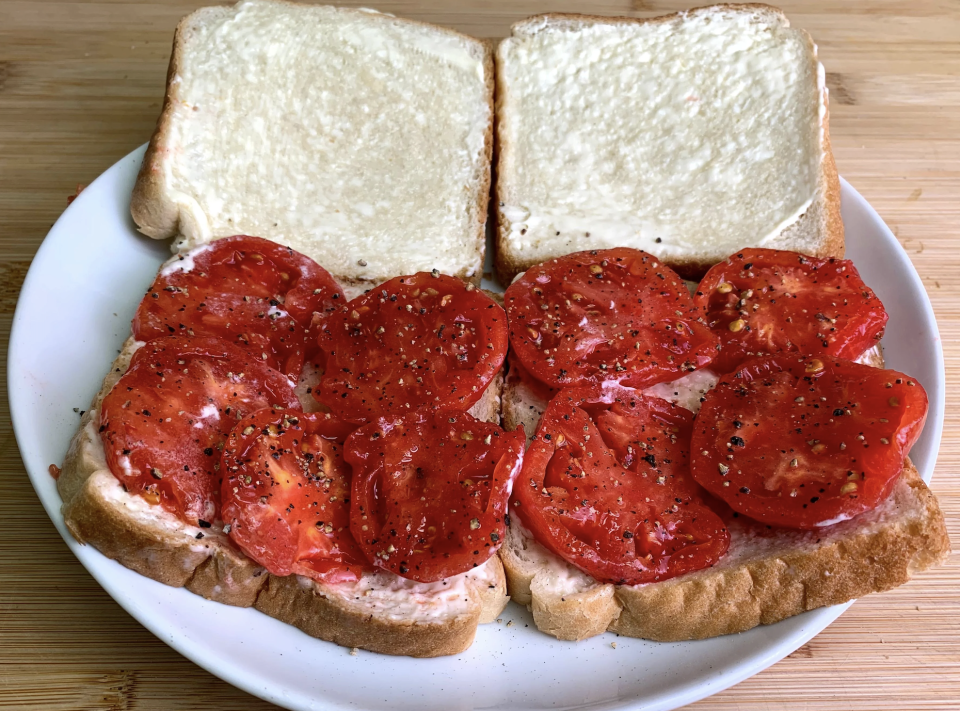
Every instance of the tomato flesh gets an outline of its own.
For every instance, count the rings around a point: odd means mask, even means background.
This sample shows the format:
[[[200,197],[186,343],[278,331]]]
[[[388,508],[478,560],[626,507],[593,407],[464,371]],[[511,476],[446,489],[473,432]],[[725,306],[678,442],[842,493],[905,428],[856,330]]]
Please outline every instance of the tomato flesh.
[[[325,372],[313,395],[340,418],[359,424],[387,415],[401,415],[423,406],[468,409],[478,401],[504,361],[508,344],[506,318],[502,308],[481,291],[453,277],[428,273],[420,273],[391,280],[350,302],[324,322],[319,339],[320,348],[326,355]]]
[[[511,347],[526,370],[545,385],[556,388],[612,381],[635,387],[643,387],[675,378],[711,363],[719,346],[716,337],[708,330],[681,277],[646,252],[622,248],[573,253],[531,268],[505,290],[505,307],[509,318]]]
[[[693,414],[660,398],[642,395],[633,389],[608,384],[604,387],[572,388],[561,391],[549,404],[528,451],[513,495],[519,506],[513,509],[542,545],[601,582],[631,585],[663,580],[714,565],[727,550],[730,536],[723,521],[701,498],[702,490],[689,476],[688,449]]]
[[[310,327],[314,314],[326,315],[342,302],[343,293],[329,273],[309,258],[289,248],[257,237],[236,236],[221,239],[195,249],[161,271],[141,302],[132,324],[134,337],[142,342],[169,335],[201,335],[216,336],[240,345],[267,364],[297,380],[305,358],[316,345]]]
[[[523,458],[524,437],[521,429],[510,432],[454,409],[436,410],[423,409],[399,418],[384,418],[361,427],[347,439],[345,459],[353,466],[351,529],[358,544],[375,565],[417,582],[432,582],[465,572],[484,563],[494,554],[504,540],[508,497]]]
[[[697,417],[693,435],[691,468],[695,480],[738,512],[769,525],[806,529],[829,525],[875,508],[890,493],[902,469],[906,455],[921,432],[928,408],[925,391],[915,380],[903,374],[825,356],[780,355],[746,361],[736,373],[725,376],[707,396]]]
[[[353,429],[328,414],[307,414],[294,410],[262,409],[240,420],[229,435],[222,457],[222,519],[230,526],[229,537],[249,556],[275,575],[299,574],[328,583],[355,581],[369,564],[353,539],[350,529],[351,476],[349,466],[343,461],[343,441]]]
[[[721,341],[721,350],[712,367],[722,373],[732,372],[746,358],[784,351],[799,354],[823,354],[854,360],[880,340],[888,317],[879,299],[863,282],[851,261],[839,259],[818,259],[791,252],[763,249],[745,249],[711,268],[701,282],[695,294],[695,302],[705,311],[707,323]]]
[[[129,367],[101,404],[100,433],[110,471],[123,483],[127,490],[167,509],[189,523],[212,522],[219,515],[220,493],[220,450],[236,421],[249,413],[276,404],[287,407],[299,407],[293,384],[285,375],[266,366],[232,344],[217,338],[172,336],[155,339],[136,351]]]

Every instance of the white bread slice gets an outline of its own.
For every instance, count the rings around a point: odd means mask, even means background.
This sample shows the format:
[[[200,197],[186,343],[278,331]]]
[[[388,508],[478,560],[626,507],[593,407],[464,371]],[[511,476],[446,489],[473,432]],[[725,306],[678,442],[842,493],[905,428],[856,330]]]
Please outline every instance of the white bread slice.
[[[230,541],[219,521],[203,529],[183,523],[175,516],[127,492],[108,468],[97,428],[101,402],[128,367],[134,353],[142,344],[129,338],[116,359],[90,409],[84,415],[64,461],[58,483],[65,523],[75,538],[141,574],[171,586],[183,587],[206,598],[237,606],[251,606],[322,639],[381,653],[424,657],[458,653],[471,645],[478,624],[493,621],[508,601],[503,570],[497,555],[475,570],[430,585],[414,583],[385,572],[364,574],[358,583],[345,586],[324,585],[299,576],[275,577],[242,553]],[[499,391],[502,380],[494,381],[471,412],[499,424]],[[314,402],[303,382],[297,390],[305,409],[313,409]]]
[[[141,232],[155,238],[180,237],[176,244],[182,251],[220,237],[247,233],[285,244],[316,260],[344,284],[370,284],[396,276],[434,269],[480,282],[492,152],[493,66],[491,46],[451,30],[367,10],[304,5],[277,0],[245,0],[232,7],[204,7],[183,19],[177,28],[168,73],[165,103],[132,194],[131,213]]]
[[[815,46],[806,32],[793,28],[781,11],[765,5],[718,5],[645,20],[558,14],[535,16],[514,25],[510,36],[497,48],[496,197],[498,204],[496,268],[502,284],[532,265],[579,250],[624,246],[649,251],[687,278],[695,278],[739,248],[754,246],[792,250],[818,256],[842,256],[844,249],[838,178],[829,142],[827,90]]]
[[[740,517],[730,521],[731,541],[729,552],[714,567],[659,583],[635,586],[601,585],[536,542],[522,525],[521,512],[511,506],[511,526],[500,555],[505,567],[511,599],[530,608],[539,629],[563,640],[579,640],[610,630],[623,635],[662,641],[699,639],[742,631],[823,606],[838,604],[872,592],[879,592],[906,583],[912,574],[943,561],[951,546],[936,498],[923,482],[909,459],[891,496],[874,511],[815,532],[775,530]],[[547,402],[513,370],[507,375],[503,397],[504,427],[522,423],[531,437]],[[646,391],[698,412],[702,395],[715,386],[719,377],[709,371],[695,371],[678,380],[653,386]],[[882,354],[878,343],[857,361],[882,368]]]

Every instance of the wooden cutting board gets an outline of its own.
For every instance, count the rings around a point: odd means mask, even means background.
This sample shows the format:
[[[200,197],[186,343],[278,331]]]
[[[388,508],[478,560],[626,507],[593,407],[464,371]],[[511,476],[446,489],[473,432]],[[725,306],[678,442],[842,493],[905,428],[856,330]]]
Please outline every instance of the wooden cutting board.
[[[837,2],[816,0],[782,3],[794,24],[808,29],[818,43],[831,93],[831,131],[838,169],[879,211],[912,258],[937,312],[945,352],[948,386],[944,437],[933,485],[947,516],[954,547],[960,549],[960,91],[960,3],[955,0],[876,0]],[[0,1],[0,338],[5,349],[20,286],[38,245],[73,193],[149,137],[159,112],[172,34],[178,18],[204,2],[192,0],[138,2]],[[260,709],[273,707],[224,683],[178,655],[134,621],[84,571],[53,528],[28,482],[11,428],[3,376],[0,401],[0,707],[24,709]],[[861,600],[819,636],[773,667],[729,690],[694,705],[698,709],[748,711],[830,709],[859,710],[960,709],[960,559],[955,553],[946,565],[893,592]],[[396,2],[363,0],[387,12],[449,26],[481,38],[502,38],[513,22],[544,10],[646,16],[686,9],[686,3],[670,1],[539,2],[516,0]]]

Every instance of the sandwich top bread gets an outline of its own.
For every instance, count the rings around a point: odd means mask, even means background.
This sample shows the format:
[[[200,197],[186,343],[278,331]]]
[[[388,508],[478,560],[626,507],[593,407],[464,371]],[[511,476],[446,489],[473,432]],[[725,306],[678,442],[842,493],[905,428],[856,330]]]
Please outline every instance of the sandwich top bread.
[[[780,11],[764,5],[720,5],[647,20],[555,14],[533,17],[519,23],[497,49],[497,271],[504,285],[528,266],[574,251],[622,246],[642,249],[658,257],[687,278],[696,278],[737,248],[756,246],[793,250],[816,256],[843,256],[843,230],[839,212],[839,184],[829,144],[826,87],[813,42],[805,31],[794,29]]]
[[[279,0],[245,0],[232,7],[206,7],[186,17],[178,26],[170,66],[165,104],[134,191],[131,210],[141,232],[155,238],[177,237],[182,250],[228,235],[252,234],[287,245],[319,262],[345,285],[378,283],[394,276],[430,270],[479,280],[482,265],[492,143],[493,60],[486,44],[447,29],[364,10],[295,4]]]

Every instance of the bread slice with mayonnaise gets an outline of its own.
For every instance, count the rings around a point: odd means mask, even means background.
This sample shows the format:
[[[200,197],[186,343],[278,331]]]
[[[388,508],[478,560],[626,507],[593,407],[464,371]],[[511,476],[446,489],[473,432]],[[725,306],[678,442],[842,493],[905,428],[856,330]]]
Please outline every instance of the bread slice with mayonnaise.
[[[763,247],[796,251],[818,257],[843,256],[844,245],[839,182],[830,146],[827,91],[815,44],[804,30],[793,28],[780,10],[764,5],[717,5],[646,20],[559,14],[540,15],[517,23],[497,49],[496,166],[497,233],[495,266],[502,284],[533,265],[574,251],[629,246],[654,254],[684,277],[694,279],[741,247]]]
[[[314,259],[345,285],[368,287],[394,276],[434,270],[479,282],[482,271],[491,168],[494,71],[490,45],[451,30],[362,9],[304,5],[277,0],[245,0],[232,7],[203,7],[182,20],[175,34],[163,109],[135,185],[130,211],[140,231],[155,239],[174,238],[181,251],[224,236],[250,234],[284,244]]]
[[[480,282],[492,152],[493,66],[490,46],[450,30],[367,10],[303,5],[277,0],[245,0],[232,7],[203,7],[182,20],[175,35],[163,109],[132,194],[131,213],[141,232],[156,239],[171,238],[178,254],[222,237],[246,233],[284,244],[314,259],[337,279],[349,299],[394,276],[434,270]],[[75,538],[145,576],[223,603],[255,608],[319,638],[380,653],[426,657],[459,653],[472,644],[478,624],[493,621],[507,603],[504,572],[497,556],[472,571],[432,584],[415,583],[384,571],[364,574],[357,584],[326,585],[301,576],[275,577],[236,548],[217,521],[202,530],[126,491],[108,468],[98,430],[100,403],[127,368],[140,343],[128,339],[70,445],[58,483],[65,523]],[[470,413],[499,424],[502,377],[497,377]],[[306,412],[317,408],[308,388],[316,382],[317,370],[308,363],[296,392]]]
[[[943,562],[951,549],[943,515],[935,498],[908,459],[891,495],[872,511],[816,531],[774,529],[737,516],[726,521],[731,534],[729,550],[714,566],[660,582],[631,586],[600,583],[542,546],[522,524],[522,512],[512,508],[510,528],[500,556],[506,571],[510,599],[531,609],[538,629],[559,639],[576,641],[610,631],[621,635],[661,641],[684,641],[740,632],[821,607],[842,603],[867,594],[887,590],[906,583],[913,574]],[[503,416],[506,429],[522,424],[530,437],[548,403],[541,393],[514,370],[508,372],[503,395]],[[718,383],[718,375],[699,369],[674,382],[658,384],[644,391],[697,413],[703,396]],[[857,360],[876,367],[884,365],[879,345]]]
[[[183,587],[208,599],[240,607],[253,607],[321,639],[386,654],[426,657],[458,653],[471,646],[478,624],[492,622],[508,603],[503,567],[496,555],[478,568],[436,583],[424,584],[406,580],[386,571],[364,573],[356,583],[329,585],[296,575],[278,578],[241,552],[229,539],[220,520],[203,529],[183,522],[175,515],[128,492],[109,469],[98,429],[101,403],[126,370],[136,350],[144,344],[129,338],[112,366],[72,442],[57,480],[66,527],[79,542],[92,545],[106,556],[147,577],[175,587]],[[496,378],[470,413],[499,424],[501,378]],[[305,411],[315,411],[318,405],[307,390],[311,370],[296,391]]]

